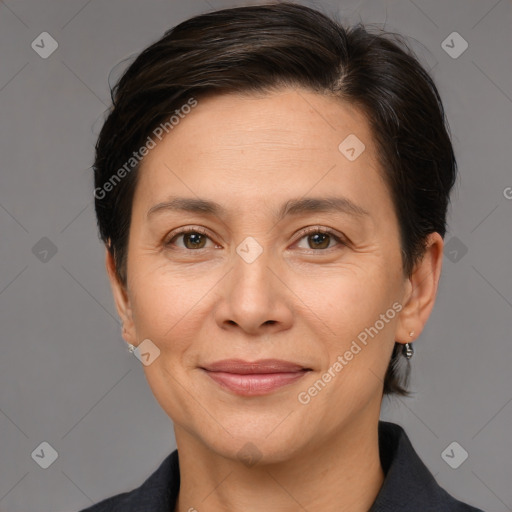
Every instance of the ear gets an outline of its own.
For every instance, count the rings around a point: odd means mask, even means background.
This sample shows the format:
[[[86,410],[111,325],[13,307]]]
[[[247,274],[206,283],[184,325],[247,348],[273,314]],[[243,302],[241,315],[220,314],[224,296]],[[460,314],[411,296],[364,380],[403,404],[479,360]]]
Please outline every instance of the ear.
[[[118,313],[123,323],[124,328],[122,336],[129,343],[136,345],[136,337],[131,306],[127,291],[123,284],[120,282],[115,270],[115,260],[106,246],[106,258],[105,263],[112,291]]]
[[[440,234],[436,232],[428,236],[426,249],[422,258],[416,265],[411,276],[407,281],[406,290],[402,304],[403,308],[398,319],[397,329],[395,333],[395,340],[403,344],[414,341],[421,333],[430,315],[434,305],[441,273],[443,256],[443,240]],[[413,332],[413,337],[409,334]]]

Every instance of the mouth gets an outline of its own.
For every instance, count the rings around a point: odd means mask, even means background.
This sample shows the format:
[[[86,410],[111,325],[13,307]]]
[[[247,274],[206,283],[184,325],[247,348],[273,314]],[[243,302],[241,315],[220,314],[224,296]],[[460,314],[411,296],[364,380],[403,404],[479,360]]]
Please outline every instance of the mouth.
[[[212,379],[224,389],[241,396],[255,396],[267,394],[289,384],[297,381],[313,369],[288,361],[269,359],[252,362],[232,359],[220,361],[201,367],[208,377]]]

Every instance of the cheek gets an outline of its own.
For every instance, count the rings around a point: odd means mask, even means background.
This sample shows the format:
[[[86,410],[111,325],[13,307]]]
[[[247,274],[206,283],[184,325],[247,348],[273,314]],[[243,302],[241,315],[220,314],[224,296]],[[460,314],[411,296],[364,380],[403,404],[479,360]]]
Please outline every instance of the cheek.
[[[304,302],[308,302],[312,310],[319,313],[321,317],[332,329],[336,335],[344,339],[357,335],[360,330],[374,324],[376,320],[390,308],[398,295],[397,286],[389,272],[373,265],[357,266],[353,265],[349,270],[343,267],[333,271],[322,279],[311,279],[308,287],[304,286],[304,291],[309,290],[305,296]],[[311,282],[315,282],[316,288],[311,288]]]
[[[366,392],[368,396],[380,385],[385,373],[394,343],[394,334],[397,316],[401,306],[396,299],[398,296],[396,282],[391,272],[384,272],[378,265],[338,276],[330,281],[327,293],[319,296],[315,309],[322,312],[322,317],[330,328],[331,333],[327,347],[329,364],[325,371],[331,370],[338,378],[332,378],[333,384],[323,397],[347,405],[352,400],[361,399]],[[337,360],[338,364],[336,368],[332,367]]]
[[[382,384],[394,343],[394,330],[400,304],[395,300],[397,296],[396,283],[391,272],[385,273],[377,266],[370,266],[344,274],[339,273],[327,282],[323,294],[310,295],[309,300],[317,302],[310,308],[321,313],[321,318],[329,327],[330,334],[316,341],[323,344],[328,354],[325,366],[320,373],[311,378],[304,390],[307,394],[309,388],[315,395],[316,389],[321,390],[312,401],[312,408],[316,413],[330,416],[334,425],[341,411],[357,410],[370,401]],[[320,326],[319,320],[315,320],[316,326]]]
[[[209,307],[209,292],[214,293],[217,280],[213,278],[211,273],[197,272],[185,275],[179,272],[169,272],[164,263],[160,267],[144,272],[134,268],[132,274],[142,276],[134,286],[131,300],[134,321],[138,339],[148,337],[158,345],[162,351],[180,351],[187,346],[188,342],[199,329],[203,320],[204,310]]]

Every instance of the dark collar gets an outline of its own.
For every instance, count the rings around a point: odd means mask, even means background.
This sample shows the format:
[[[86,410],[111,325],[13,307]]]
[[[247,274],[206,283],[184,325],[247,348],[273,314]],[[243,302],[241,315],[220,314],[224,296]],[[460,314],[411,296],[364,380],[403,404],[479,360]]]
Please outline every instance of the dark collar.
[[[439,486],[430,472],[415,451],[407,435],[402,427],[394,423],[379,421],[379,445],[381,464],[386,476],[383,484],[376,499],[369,512],[483,512],[478,509],[458,501]]]
[[[478,509],[458,501],[441,488],[414,450],[403,428],[394,423],[379,421],[379,446],[381,462],[385,475],[385,480],[377,497],[369,512],[483,512]],[[164,460],[156,471],[138,488],[133,491],[117,495],[80,512],[141,512],[173,512],[180,486],[178,450],[175,450]]]

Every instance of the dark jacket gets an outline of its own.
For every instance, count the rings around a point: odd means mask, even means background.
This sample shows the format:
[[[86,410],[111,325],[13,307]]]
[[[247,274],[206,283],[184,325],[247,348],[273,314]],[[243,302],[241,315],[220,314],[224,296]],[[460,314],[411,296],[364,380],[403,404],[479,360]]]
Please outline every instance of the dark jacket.
[[[403,428],[393,423],[379,421],[379,445],[381,464],[385,474],[385,479],[377,497],[369,512],[484,512],[454,498],[438,485],[434,478],[414,450]],[[176,449],[164,460],[156,471],[139,487],[130,492],[123,493],[107,499],[79,512],[173,512],[176,502],[180,485],[178,452]]]

